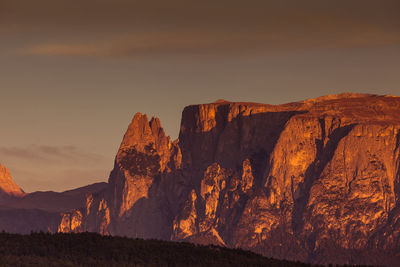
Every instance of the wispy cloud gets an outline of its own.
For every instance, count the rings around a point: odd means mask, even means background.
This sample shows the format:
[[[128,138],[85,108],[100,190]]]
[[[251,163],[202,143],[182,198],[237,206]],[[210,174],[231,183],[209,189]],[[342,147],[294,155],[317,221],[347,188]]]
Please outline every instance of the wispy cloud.
[[[174,32],[170,33],[162,32],[157,33],[142,33],[118,35],[113,35],[107,38],[93,42],[78,43],[46,43],[30,46],[20,51],[25,54],[43,55],[80,56],[124,57],[133,57],[143,55],[168,54],[180,53],[185,54],[207,53],[218,52],[243,48],[250,48],[258,46],[260,41],[266,37],[256,35],[207,32]],[[254,41],[252,45],[246,44],[250,39]]]
[[[0,147],[0,158],[5,166],[10,169],[13,178],[16,183],[22,186],[26,192],[32,192],[39,188],[42,190],[51,190],[62,191],[95,182],[106,181],[109,173],[112,167],[112,163],[100,154],[84,151],[74,146],[69,145],[61,146],[34,144],[26,147],[6,146]]]
[[[29,161],[39,162],[46,163],[58,163],[62,164],[67,163],[84,163],[89,164],[98,163],[104,160],[104,157],[95,153],[85,152],[81,151],[77,148],[73,146],[60,146],[38,145],[33,145],[26,147],[0,147],[0,156],[13,157]]]
[[[63,168],[47,168],[31,169],[11,168],[14,181],[18,184],[23,184],[23,188],[25,192],[32,192],[37,190],[44,191],[50,190],[53,191],[63,191],[87,185],[93,183],[107,181],[109,170],[98,168],[86,168],[80,167],[72,168],[72,166],[66,166]]]
[[[18,53],[31,55],[64,56],[107,57],[119,57],[124,58],[161,55],[202,55],[251,52],[272,52],[313,48],[370,47],[400,45],[400,35],[377,28],[378,29],[359,29],[358,31],[321,33],[318,37],[311,34],[300,35],[296,34],[269,32],[245,33],[217,32],[197,32],[155,33],[112,35],[101,40],[81,42],[71,41],[43,43],[33,45],[20,49]]]
[[[263,52],[320,47],[336,47],[400,45],[400,37],[399,33],[400,21],[398,14],[400,2],[396,0],[384,0],[380,1],[366,0],[327,1],[309,0],[302,1],[292,0],[279,1],[251,0],[246,2],[233,0],[205,1],[162,0],[140,1],[117,0],[113,1],[90,1],[40,0],[35,1],[3,0],[0,9],[0,32],[18,32],[22,35],[32,35],[27,46],[23,47],[19,46],[23,54],[62,56],[131,57],[164,54],[202,54],[234,52]]]

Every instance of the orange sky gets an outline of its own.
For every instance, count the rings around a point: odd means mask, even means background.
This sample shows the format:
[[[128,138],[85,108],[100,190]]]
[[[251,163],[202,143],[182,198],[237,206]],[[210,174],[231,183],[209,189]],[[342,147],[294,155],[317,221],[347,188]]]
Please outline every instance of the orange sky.
[[[127,126],[134,114],[140,112],[158,116],[167,132],[175,139],[178,135],[181,111],[186,105],[213,101],[220,98],[236,101],[250,101],[276,104],[345,91],[400,95],[400,32],[399,1],[341,1],[257,1],[208,1],[169,1],[87,0],[83,1],[51,0],[0,0],[0,115],[2,126],[0,134],[0,162],[10,169],[16,182],[26,191],[43,190],[64,190],[94,182],[107,180],[115,154]]]

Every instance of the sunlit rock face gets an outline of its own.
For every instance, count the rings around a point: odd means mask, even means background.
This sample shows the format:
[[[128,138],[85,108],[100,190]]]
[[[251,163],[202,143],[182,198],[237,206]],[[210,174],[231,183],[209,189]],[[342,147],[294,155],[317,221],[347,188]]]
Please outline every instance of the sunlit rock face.
[[[114,169],[111,173],[107,190],[94,195],[88,195],[86,209],[82,211],[81,223],[74,223],[76,229],[96,231],[101,233],[215,244],[250,249],[268,256],[320,263],[359,263],[395,265],[400,259],[400,97],[351,94],[341,94],[277,106],[251,103],[233,103],[225,101],[186,107],[183,112],[179,139],[173,142],[165,134],[158,119],[149,120],[145,115],[136,114],[126,133],[116,157]],[[60,231],[72,231],[72,215],[66,215],[66,225],[71,224],[71,229],[64,228]]]
[[[61,221],[58,228],[58,232],[66,232],[64,233],[73,232],[80,232],[83,230],[82,225],[82,213],[78,210],[72,210],[69,212],[64,213],[61,219]]]
[[[166,136],[157,118],[153,118],[149,121],[146,115],[138,113],[134,117],[127,130],[117,154],[114,167],[110,175],[108,188],[100,193],[87,195],[86,208],[81,224],[84,231],[95,231],[103,234],[126,235],[126,236],[170,239],[173,216],[180,208],[186,196],[188,187],[181,185],[180,179],[184,182],[180,170],[182,156],[178,145],[179,141],[171,142],[170,138]],[[74,231],[68,227],[58,229],[63,232]],[[67,221],[70,216],[66,213]]]
[[[4,166],[0,164],[0,198],[5,197],[23,197],[25,194],[21,188],[13,181],[9,170]]]

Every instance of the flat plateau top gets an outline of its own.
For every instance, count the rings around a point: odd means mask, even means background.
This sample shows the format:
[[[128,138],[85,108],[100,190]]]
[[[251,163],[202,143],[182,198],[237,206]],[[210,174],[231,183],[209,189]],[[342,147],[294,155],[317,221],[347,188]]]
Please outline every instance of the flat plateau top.
[[[208,104],[193,105],[186,107],[190,109],[198,107],[217,108],[223,106],[229,106],[230,109],[251,110],[255,113],[278,112],[299,112],[300,116],[311,117],[321,117],[328,116],[344,118],[356,122],[376,122],[400,124],[400,97],[396,96],[386,95],[344,93],[336,95],[329,95],[297,102],[288,103],[279,105],[274,105],[249,102],[232,102],[221,99]]]

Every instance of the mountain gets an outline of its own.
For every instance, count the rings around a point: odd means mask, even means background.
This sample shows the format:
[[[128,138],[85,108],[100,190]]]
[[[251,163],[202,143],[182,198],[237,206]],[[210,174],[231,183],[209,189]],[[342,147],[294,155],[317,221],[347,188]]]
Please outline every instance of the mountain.
[[[89,185],[75,189],[62,192],[44,191],[39,191],[26,194],[22,197],[18,198],[10,199],[1,203],[3,205],[11,208],[22,209],[38,209],[50,212],[63,212],[67,211],[71,209],[85,207],[86,205],[86,194],[98,192],[103,190],[107,187],[107,183],[100,182]]]
[[[188,106],[183,111],[179,139],[173,142],[165,134],[157,117],[149,120],[145,114],[136,114],[128,128],[117,154],[114,168],[110,175],[108,189],[101,193],[88,195],[86,208],[73,210],[63,214],[59,230],[65,232],[93,231],[105,234],[184,241],[249,249],[267,256],[317,263],[361,264],[366,263],[390,265],[400,259],[400,211],[399,207],[400,161],[400,97],[357,94],[341,94],[276,106],[256,103],[236,103],[220,100],[214,103]]]
[[[24,191],[13,181],[9,170],[4,166],[0,164],[0,199],[3,199],[13,197],[21,197],[25,195]]]
[[[116,156],[107,186],[102,190],[86,195],[85,206],[61,213],[57,232],[78,232],[87,231],[110,235],[192,242],[200,244],[210,244],[247,249],[269,257],[323,264],[370,264],[395,266],[400,260],[400,97],[346,93],[280,105],[275,105],[219,100],[213,103],[188,106],[183,110],[179,138],[173,141],[166,135],[158,118],[148,119],[146,115],[137,113],[128,127]]]
[[[0,229],[12,233],[29,233],[32,231],[44,231],[57,232],[61,217],[61,213],[65,212],[72,209],[78,209],[86,206],[86,194],[98,192],[103,190],[107,187],[107,183],[97,183],[79,188],[59,193],[50,191],[44,192],[40,192],[26,193],[17,185],[13,181],[10,173],[6,167],[0,165]]]

